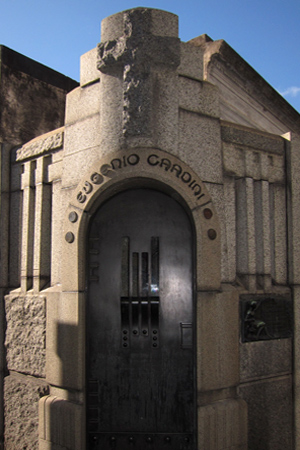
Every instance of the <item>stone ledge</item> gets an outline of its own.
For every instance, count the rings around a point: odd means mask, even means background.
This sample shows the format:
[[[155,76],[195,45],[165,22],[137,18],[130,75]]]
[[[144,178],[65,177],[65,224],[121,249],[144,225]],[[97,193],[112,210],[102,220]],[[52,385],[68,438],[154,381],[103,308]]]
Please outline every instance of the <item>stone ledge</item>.
[[[39,156],[42,154],[51,152],[51,151],[59,149],[63,147],[64,127],[55,130],[38,137],[32,140],[25,144],[19,149],[17,150],[16,155],[16,161],[21,161],[32,157]]]

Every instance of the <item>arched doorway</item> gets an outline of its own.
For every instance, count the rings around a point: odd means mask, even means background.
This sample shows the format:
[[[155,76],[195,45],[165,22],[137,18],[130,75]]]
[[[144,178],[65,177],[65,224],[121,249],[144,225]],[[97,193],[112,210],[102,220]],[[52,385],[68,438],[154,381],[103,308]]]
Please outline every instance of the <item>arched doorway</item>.
[[[135,189],[120,193],[101,206],[93,217],[89,234],[89,270],[87,322],[87,412],[88,448],[139,450],[145,446],[155,449],[189,450],[196,448],[195,359],[195,343],[193,293],[193,232],[191,223],[183,207],[168,195],[149,189]]]

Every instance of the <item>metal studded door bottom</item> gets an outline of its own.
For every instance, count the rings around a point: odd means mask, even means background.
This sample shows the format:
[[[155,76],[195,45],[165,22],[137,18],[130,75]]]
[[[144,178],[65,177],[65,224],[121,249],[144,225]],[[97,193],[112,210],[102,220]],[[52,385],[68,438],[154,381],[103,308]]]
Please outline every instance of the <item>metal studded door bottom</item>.
[[[90,435],[90,443],[89,448],[97,450],[102,448],[116,450],[190,450],[195,449],[194,436],[191,434],[177,433],[179,434],[169,433],[153,433],[155,434],[147,433],[95,433],[94,435]]]

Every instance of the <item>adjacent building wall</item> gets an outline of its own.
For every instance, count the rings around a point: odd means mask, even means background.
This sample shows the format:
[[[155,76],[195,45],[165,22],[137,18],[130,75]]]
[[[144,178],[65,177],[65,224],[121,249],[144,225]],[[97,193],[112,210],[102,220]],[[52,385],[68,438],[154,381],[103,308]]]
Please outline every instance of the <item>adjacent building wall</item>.
[[[8,371],[14,371],[20,375],[5,378],[7,388],[10,393],[6,409],[9,423],[23,434],[30,436],[34,427],[32,423],[26,424],[24,420],[30,402],[32,408],[37,411],[37,400],[46,392],[44,388],[36,387],[35,379],[32,379],[33,385],[29,388],[30,378],[21,378],[24,373],[36,376],[36,373],[43,374],[37,368],[43,358],[45,336],[39,327],[45,318],[45,298],[38,302],[37,309],[31,307],[36,303],[28,300],[17,305],[17,293],[5,315],[3,297],[9,290],[20,287],[21,253],[22,240],[21,231],[25,219],[22,213],[23,198],[21,187],[21,176],[23,168],[16,160],[15,148],[33,138],[58,127],[64,124],[66,93],[77,86],[77,82],[66,77],[4,46],[0,46],[0,215],[0,231],[1,235],[0,250],[0,298],[1,310],[0,343],[1,393],[3,384],[3,374],[7,375]],[[25,330],[20,336],[17,331],[21,329],[28,311],[31,318],[31,328],[38,326],[36,330]],[[24,396],[27,400],[17,414],[16,409],[20,400],[13,395],[14,390],[25,392]],[[6,359],[4,348],[4,332],[7,322],[8,326],[6,337],[8,353],[14,348],[14,357]],[[3,446],[3,402],[0,394],[0,407],[1,411],[0,422],[1,445]],[[12,448],[18,440],[17,435],[8,439]],[[30,388],[36,401],[31,402]],[[25,192],[32,190],[32,179],[28,188]],[[49,206],[50,191],[45,206]],[[36,366],[33,371],[28,370],[31,365]],[[29,350],[24,353],[23,344]],[[26,444],[30,448],[31,437]],[[32,201],[27,207],[32,210]]]

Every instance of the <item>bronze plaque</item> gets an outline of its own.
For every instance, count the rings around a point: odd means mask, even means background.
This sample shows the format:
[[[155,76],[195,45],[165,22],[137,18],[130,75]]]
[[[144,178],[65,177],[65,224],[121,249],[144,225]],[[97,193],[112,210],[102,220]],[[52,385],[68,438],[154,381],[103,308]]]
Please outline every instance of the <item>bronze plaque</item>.
[[[242,342],[250,342],[263,340],[280,339],[292,337],[293,312],[291,300],[283,297],[275,296],[257,296],[242,296],[241,301],[241,324]]]

